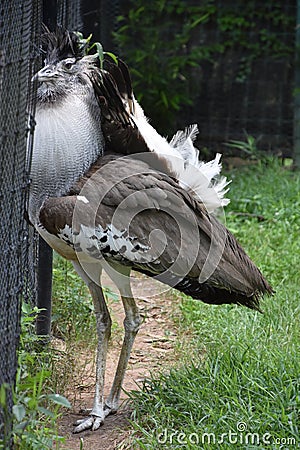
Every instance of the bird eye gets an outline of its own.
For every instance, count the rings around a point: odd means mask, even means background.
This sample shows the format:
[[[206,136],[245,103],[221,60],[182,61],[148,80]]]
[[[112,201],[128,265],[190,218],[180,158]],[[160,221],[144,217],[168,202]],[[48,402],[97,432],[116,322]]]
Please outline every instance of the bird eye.
[[[64,68],[68,70],[69,70],[73,67],[74,61],[73,61],[68,60],[64,62]]]

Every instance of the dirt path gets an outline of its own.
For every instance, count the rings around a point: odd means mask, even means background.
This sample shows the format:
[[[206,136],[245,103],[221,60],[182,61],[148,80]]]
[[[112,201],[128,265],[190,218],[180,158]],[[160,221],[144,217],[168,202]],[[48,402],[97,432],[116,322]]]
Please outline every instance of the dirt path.
[[[125,391],[137,390],[144,379],[156,370],[169,369],[176,360],[176,327],[171,317],[173,311],[177,309],[178,299],[168,297],[167,293],[154,298],[146,299],[137,301],[144,321],[137,336],[131,356],[123,385]],[[66,443],[60,448],[71,450],[103,450],[111,450],[119,447],[123,449],[130,448],[127,443],[131,432],[128,420],[130,416],[130,405],[126,404],[126,393],[122,394],[123,405],[116,415],[107,417],[103,426],[95,432],[87,431],[77,435],[72,434],[73,424],[77,419],[82,417],[81,410],[92,407],[94,391],[94,375],[95,371],[94,362],[94,356],[92,352],[84,364],[84,377],[78,376],[80,383],[75,386],[73,392],[68,392],[67,396],[74,407],[72,412],[64,414],[59,424],[59,433],[66,438]],[[114,301],[110,306],[113,322],[118,325],[113,327],[112,338],[112,343],[109,351],[106,374],[106,396],[112,383],[121,345],[123,336],[121,330],[124,316],[122,306]],[[86,353],[82,359],[87,359]]]

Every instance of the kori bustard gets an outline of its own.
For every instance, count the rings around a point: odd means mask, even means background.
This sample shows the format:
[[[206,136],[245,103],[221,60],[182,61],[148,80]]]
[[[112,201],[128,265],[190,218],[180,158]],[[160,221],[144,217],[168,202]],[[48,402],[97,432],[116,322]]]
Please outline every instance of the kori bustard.
[[[249,258],[234,237],[215,216],[214,211],[228,202],[225,196],[227,189],[226,179],[220,176],[220,155],[208,163],[199,162],[198,152],[192,143],[197,132],[195,125],[176,134],[170,142],[158,134],[146,118],[132,92],[130,78],[126,65],[121,60],[117,63],[112,60],[100,64],[98,55],[87,54],[86,45],[77,33],[58,29],[55,33],[46,31],[43,38],[46,52],[44,67],[33,77],[38,84],[36,110],[36,125],[31,165],[31,181],[28,213],[30,220],[43,238],[62,256],[72,261],[74,268],[86,283],[93,299],[98,336],[95,397],[91,414],[77,423],[75,432],[98,429],[107,415],[117,411],[122,383],[133,343],[140,324],[140,318],[130,285],[130,273],[132,269],[162,282],[186,294],[210,304],[234,303],[259,310],[259,298],[265,293],[271,293],[271,288],[258,269]],[[119,289],[125,312],[123,344],[112,387],[107,399],[103,398],[106,355],[111,329],[111,320],[101,286],[101,270],[105,269]]]

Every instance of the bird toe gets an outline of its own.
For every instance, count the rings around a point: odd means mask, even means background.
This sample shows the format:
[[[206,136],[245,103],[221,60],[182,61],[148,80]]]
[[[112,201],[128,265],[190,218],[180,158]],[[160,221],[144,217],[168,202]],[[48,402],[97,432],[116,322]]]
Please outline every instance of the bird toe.
[[[103,417],[100,417],[92,415],[88,417],[83,419],[78,420],[74,423],[75,427],[73,431],[73,433],[79,433],[83,431],[90,430],[95,431],[100,428],[104,420]]]
[[[118,407],[111,406],[107,404],[105,404],[104,410],[104,414],[106,418],[108,415],[112,415],[117,413],[118,409]]]

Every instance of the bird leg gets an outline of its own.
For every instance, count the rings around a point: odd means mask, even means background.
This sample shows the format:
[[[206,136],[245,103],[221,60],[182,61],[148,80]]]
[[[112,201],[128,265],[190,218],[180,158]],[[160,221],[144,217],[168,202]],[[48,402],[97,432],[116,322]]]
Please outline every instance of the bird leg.
[[[132,348],[135,338],[140,326],[141,321],[139,311],[132,294],[130,286],[126,286],[130,291],[131,296],[123,296],[121,291],[121,297],[125,311],[124,328],[125,331],[123,343],[113,384],[109,395],[105,403],[105,416],[115,413],[117,410],[119,405],[119,401],[122,385],[126,369]]]
[[[89,417],[77,421],[75,424],[74,434],[88,429],[97,430],[103,422],[105,417],[104,406],[104,400],[103,396],[106,362],[108,343],[111,331],[111,319],[105,300],[101,286],[98,285],[90,280],[88,285],[93,301],[96,318],[96,323],[98,339],[96,366],[96,387],[93,408]]]
[[[133,296],[130,285],[130,268],[122,268],[122,275],[119,271],[119,266],[111,263],[104,268],[108,274],[118,287],[120,292],[125,312],[124,327],[125,333],[117,368],[110,394],[104,404],[103,397],[104,375],[108,341],[111,329],[111,321],[101,287],[94,283],[82,268],[78,262],[73,262],[73,266],[89,287],[93,299],[96,316],[98,337],[97,359],[96,390],[94,402],[94,406],[89,417],[85,419],[77,421],[74,432],[80,432],[84,430],[92,428],[94,430],[98,429],[106,416],[117,412],[122,385],[134,340],[139,329],[141,321],[139,311]],[[101,270],[99,274],[94,273],[92,278],[100,280]],[[89,268],[89,273],[93,274],[94,265]],[[96,269],[99,270],[98,264]]]

